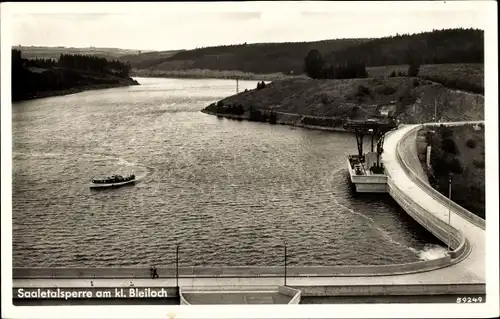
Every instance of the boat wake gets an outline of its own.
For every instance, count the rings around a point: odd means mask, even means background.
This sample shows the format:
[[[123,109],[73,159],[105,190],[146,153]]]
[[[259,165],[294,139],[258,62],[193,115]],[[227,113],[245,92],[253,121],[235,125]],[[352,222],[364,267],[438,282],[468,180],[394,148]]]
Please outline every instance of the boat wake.
[[[151,167],[128,161],[128,160],[115,154],[103,153],[84,153],[78,154],[70,152],[64,153],[38,152],[12,152],[13,157],[19,156],[20,157],[26,157],[49,158],[59,158],[70,155],[78,155],[78,157],[88,158],[91,161],[108,161],[116,164],[121,167],[130,167],[131,172],[129,173],[134,173],[136,176],[136,181],[144,181],[148,176],[153,175],[154,169]]]
[[[136,163],[131,162],[124,158],[113,154],[106,154],[102,153],[104,154],[99,154],[104,158],[101,160],[106,160],[115,161],[119,166],[123,166],[130,167],[133,171],[136,177],[135,178],[136,182],[143,181],[154,172],[154,169],[150,167]],[[95,157],[95,154],[86,154],[86,155]],[[137,170],[139,171],[134,171]]]

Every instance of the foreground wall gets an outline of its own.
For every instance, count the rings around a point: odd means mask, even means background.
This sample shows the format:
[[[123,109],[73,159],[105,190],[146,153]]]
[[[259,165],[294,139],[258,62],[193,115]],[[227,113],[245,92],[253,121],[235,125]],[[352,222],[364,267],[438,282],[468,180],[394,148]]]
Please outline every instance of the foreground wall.
[[[314,296],[316,297],[321,296],[370,296],[381,295],[394,296],[417,295],[455,295],[480,294],[485,293],[485,284],[443,284],[439,285],[427,284],[408,284],[400,285],[389,284],[385,285],[363,285],[341,286],[293,286],[301,291],[303,297]]]
[[[398,275],[416,273],[442,268],[451,264],[450,256],[445,256],[437,259],[402,264],[380,265],[322,266],[287,267],[287,277],[343,277],[376,276]],[[149,278],[149,268],[13,268],[13,279],[62,279],[66,278],[75,279],[117,278]],[[284,277],[284,267],[184,267],[179,269],[179,278],[244,278],[267,277]],[[160,278],[176,278],[175,268],[157,268]],[[459,243],[459,237],[454,237],[455,243]]]

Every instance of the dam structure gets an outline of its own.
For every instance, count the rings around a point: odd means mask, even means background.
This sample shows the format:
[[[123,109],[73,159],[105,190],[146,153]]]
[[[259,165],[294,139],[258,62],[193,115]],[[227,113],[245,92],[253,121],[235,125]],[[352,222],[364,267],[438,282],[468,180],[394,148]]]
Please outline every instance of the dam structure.
[[[13,300],[20,301],[18,289],[34,289],[111,290],[118,287],[129,288],[154,287],[166,289],[173,304],[202,304],[229,303],[228,294],[235,294],[234,303],[300,303],[300,298],[309,297],[444,295],[457,296],[485,294],[485,221],[450,201],[431,187],[426,180],[418,155],[417,144],[420,129],[434,124],[406,125],[394,128],[384,134],[383,149],[380,160],[384,168],[385,183],[383,187],[407,213],[443,242],[449,244],[450,250],[446,256],[436,259],[404,264],[375,266],[287,266],[286,259],[283,267],[184,267],[158,268],[159,278],[151,279],[148,268],[13,268]],[[460,125],[463,123],[446,123],[446,125]]]
[[[388,133],[385,139],[383,158],[387,177],[388,192],[405,211],[443,242],[449,245],[453,249],[448,253],[453,259],[462,254],[464,259],[452,266],[441,270],[451,273],[455,272],[456,280],[468,280],[485,284],[485,220],[479,217],[450,200],[431,187],[423,170],[418,154],[419,131],[425,128],[440,125],[455,126],[469,124],[485,123],[480,121],[477,122],[431,123],[424,125],[406,125]]]
[[[387,193],[387,177],[385,173],[383,162],[381,162],[381,156],[383,152],[383,146],[384,138],[387,132],[397,127],[395,120],[389,119],[383,120],[369,119],[367,120],[352,120],[348,121],[344,124],[344,128],[351,131],[354,131],[356,138],[358,153],[355,155],[349,155],[347,161],[347,165],[351,182],[356,192],[365,193]],[[364,136],[371,136],[371,147],[369,152],[364,153],[363,148]],[[374,148],[375,141],[376,139],[376,152]]]

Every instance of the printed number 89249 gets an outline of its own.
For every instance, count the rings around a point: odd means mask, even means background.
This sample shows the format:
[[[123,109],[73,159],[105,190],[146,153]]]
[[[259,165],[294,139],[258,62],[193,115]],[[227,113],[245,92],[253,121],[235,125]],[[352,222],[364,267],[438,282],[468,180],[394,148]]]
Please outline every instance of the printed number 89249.
[[[459,297],[456,299],[456,303],[479,303],[483,302],[483,298],[481,297]]]

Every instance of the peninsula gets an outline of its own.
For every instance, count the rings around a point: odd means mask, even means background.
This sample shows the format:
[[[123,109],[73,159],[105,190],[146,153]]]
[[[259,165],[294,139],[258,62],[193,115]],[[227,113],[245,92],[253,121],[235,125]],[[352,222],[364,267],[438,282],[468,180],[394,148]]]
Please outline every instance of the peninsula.
[[[223,117],[260,121],[299,126],[308,125],[341,128],[346,119],[366,119],[372,117],[394,117],[402,123],[419,123],[433,121],[484,120],[484,95],[454,89],[418,76],[375,77],[341,79],[311,79],[301,78],[284,80],[267,83],[261,82],[255,89],[242,92],[225,98],[204,108],[202,112]],[[477,68],[473,64],[469,68]],[[422,66],[423,69],[432,67]]]
[[[61,54],[58,60],[48,58],[24,59],[20,50],[13,49],[12,52],[12,101],[19,101],[52,96],[71,94],[86,90],[99,89],[133,85],[139,85],[138,82],[129,77],[130,65],[121,61],[109,60],[102,57],[83,55]]]

